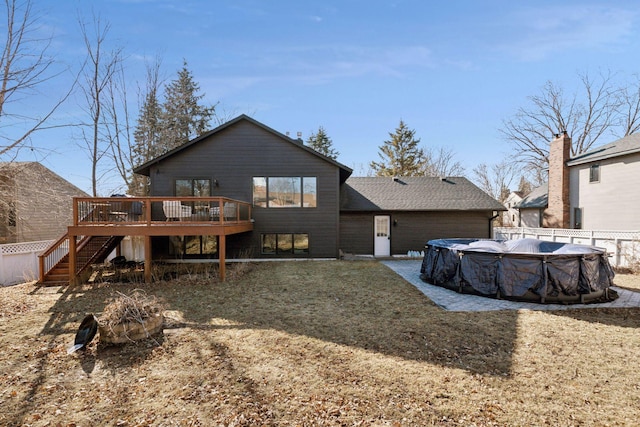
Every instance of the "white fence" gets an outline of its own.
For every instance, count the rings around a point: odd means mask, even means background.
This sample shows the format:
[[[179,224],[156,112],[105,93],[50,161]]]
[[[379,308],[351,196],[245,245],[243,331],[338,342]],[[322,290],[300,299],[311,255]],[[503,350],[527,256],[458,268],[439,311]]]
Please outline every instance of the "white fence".
[[[37,280],[39,276],[38,255],[48,248],[53,243],[53,239],[46,241],[42,241],[8,244],[0,245],[0,286],[6,286],[33,280]],[[132,237],[126,236],[121,243],[121,253],[129,260],[134,260],[139,261],[144,260],[144,240],[140,237],[136,236]],[[115,251],[106,258],[111,260],[115,255]]]
[[[523,238],[534,238],[542,240],[568,243],[583,244],[601,247],[608,252],[611,265],[618,267],[627,267],[637,262],[640,258],[640,231],[618,231],[538,228],[510,227],[494,227],[494,238],[499,239],[505,239],[509,240]]]
[[[46,241],[40,241],[0,245],[0,285],[4,286],[11,285],[27,281],[36,280],[38,277],[38,255],[46,249],[53,241],[50,240]]]

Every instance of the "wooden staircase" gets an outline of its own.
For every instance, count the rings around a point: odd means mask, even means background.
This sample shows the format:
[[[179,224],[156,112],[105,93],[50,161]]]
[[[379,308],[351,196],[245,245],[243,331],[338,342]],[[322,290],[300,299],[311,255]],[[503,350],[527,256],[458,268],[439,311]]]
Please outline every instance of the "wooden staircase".
[[[76,275],[80,275],[85,272],[94,264],[103,262],[106,258],[118,245],[122,240],[124,236],[86,236],[78,242],[76,254]],[[51,267],[46,269],[44,260],[48,254],[53,253],[57,247],[61,246],[60,242],[64,242],[68,240],[68,235],[65,235],[40,256],[40,278],[38,283],[42,285],[51,286],[64,285],[69,284],[69,256],[68,251]]]

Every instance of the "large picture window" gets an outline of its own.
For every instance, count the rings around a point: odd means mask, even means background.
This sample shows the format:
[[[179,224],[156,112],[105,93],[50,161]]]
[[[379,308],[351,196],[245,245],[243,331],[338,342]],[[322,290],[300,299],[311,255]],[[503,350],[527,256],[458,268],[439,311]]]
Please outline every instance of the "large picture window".
[[[272,233],[268,234],[262,234],[261,249],[262,254],[281,255],[300,255],[309,254],[309,238],[307,233]]]
[[[308,208],[317,206],[317,178],[313,177],[253,177],[253,204],[258,207],[279,208]]]

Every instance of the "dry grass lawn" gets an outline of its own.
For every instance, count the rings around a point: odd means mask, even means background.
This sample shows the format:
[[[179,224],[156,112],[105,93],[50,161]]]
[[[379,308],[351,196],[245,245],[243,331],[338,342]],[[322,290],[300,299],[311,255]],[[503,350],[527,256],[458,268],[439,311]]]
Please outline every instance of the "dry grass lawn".
[[[221,284],[206,274],[142,285],[116,283],[64,288],[38,288],[31,284],[0,289],[0,426],[83,426],[106,425],[129,426],[352,426],[636,426],[640,417],[640,374],[637,360],[640,347],[640,308],[466,313],[445,312],[382,264],[368,261],[257,263],[244,275]],[[163,335],[132,344],[107,348],[94,340],[86,351],[66,355],[82,318],[88,313],[99,315],[118,292],[129,293],[138,287],[163,301],[167,319]],[[640,293],[638,276],[618,275],[615,283]]]

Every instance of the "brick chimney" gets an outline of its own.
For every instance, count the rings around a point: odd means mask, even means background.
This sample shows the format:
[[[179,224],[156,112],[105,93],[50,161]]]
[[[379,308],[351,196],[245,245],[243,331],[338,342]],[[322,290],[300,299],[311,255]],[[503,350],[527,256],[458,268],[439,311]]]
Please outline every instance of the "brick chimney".
[[[570,157],[571,149],[571,139],[566,131],[556,134],[550,144],[549,155],[548,188],[548,208],[545,210],[543,224],[545,227],[556,228],[570,228],[570,223],[569,186],[570,188],[568,161]]]

